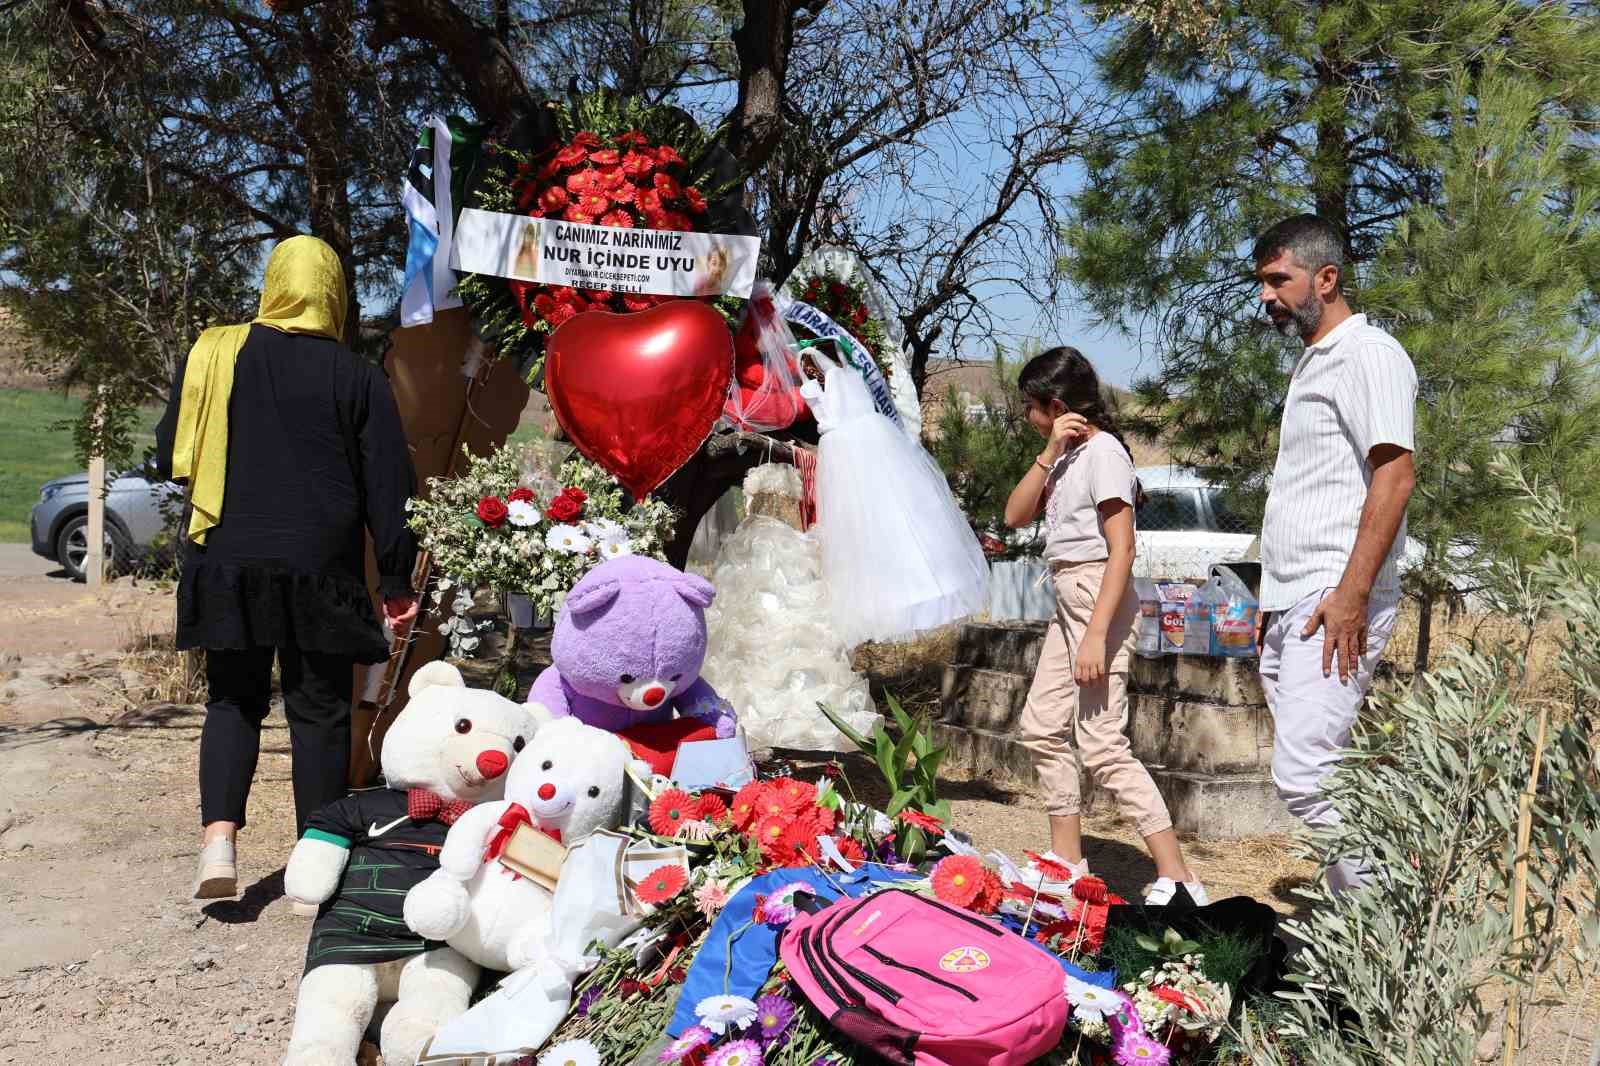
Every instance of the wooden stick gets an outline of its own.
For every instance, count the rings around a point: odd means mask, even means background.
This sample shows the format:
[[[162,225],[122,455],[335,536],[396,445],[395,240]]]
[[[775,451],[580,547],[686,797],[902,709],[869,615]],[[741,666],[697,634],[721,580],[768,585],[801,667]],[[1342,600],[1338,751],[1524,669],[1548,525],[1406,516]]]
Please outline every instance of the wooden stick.
[[[1511,939],[1513,950],[1517,949],[1525,931],[1528,872],[1528,855],[1531,833],[1532,805],[1536,796],[1543,752],[1546,742],[1549,709],[1547,703],[1540,708],[1533,760],[1528,786],[1519,800],[1519,816],[1517,832]],[[1518,1049],[1520,1021],[1520,987],[1512,982],[1503,1031],[1503,1066],[1514,1066]]]

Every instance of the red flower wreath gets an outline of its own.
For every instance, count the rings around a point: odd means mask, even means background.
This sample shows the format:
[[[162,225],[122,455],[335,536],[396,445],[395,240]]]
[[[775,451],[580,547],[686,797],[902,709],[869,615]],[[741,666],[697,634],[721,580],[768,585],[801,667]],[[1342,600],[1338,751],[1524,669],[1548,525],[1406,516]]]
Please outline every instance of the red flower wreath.
[[[636,129],[615,137],[608,143],[592,131],[581,131],[542,162],[524,164],[513,189],[518,208],[530,216],[611,227],[693,231],[701,227],[708,206],[702,190],[688,183],[687,163],[670,145],[651,146],[647,137]],[[526,326],[533,328],[542,322],[552,330],[582,311],[596,309],[621,313],[645,310],[675,297],[573,289],[509,280]]]

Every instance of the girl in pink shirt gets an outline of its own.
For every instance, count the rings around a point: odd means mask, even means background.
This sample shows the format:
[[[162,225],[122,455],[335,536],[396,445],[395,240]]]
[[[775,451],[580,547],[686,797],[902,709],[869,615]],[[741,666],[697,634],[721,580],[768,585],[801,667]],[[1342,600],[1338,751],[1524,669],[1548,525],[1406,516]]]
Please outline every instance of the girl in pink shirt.
[[[1208,903],[1204,889],[1185,864],[1167,807],[1147,769],[1134,757],[1126,731],[1129,713],[1128,682],[1138,609],[1131,576],[1138,486],[1131,454],[1116,428],[1093,367],[1077,349],[1058,346],[1032,359],[1018,376],[1029,424],[1048,444],[1008,498],[1005,521],[1015,529],[1045,518],[1046,558],[1057,602],[1020,724],[1023,743],[1030,749],[1046,800],[1053,850],[1045,857],[1072,869],[1074,878],[1089,872],[1082,845],[1078,754],[1098,784],[1113,793],[1124,815],[1135,823],[1156,863],[1157,881],[1145,892],[1147,904],[1168,904],[1181,883],[1198,906]],[[1066,887],[1031,869],[1048,891]]]

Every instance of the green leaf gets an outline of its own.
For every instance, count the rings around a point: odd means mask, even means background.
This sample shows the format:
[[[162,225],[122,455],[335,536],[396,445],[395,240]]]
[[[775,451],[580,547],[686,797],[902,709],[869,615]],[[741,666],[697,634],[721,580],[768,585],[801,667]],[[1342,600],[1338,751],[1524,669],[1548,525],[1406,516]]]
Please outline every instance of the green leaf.
[[[898,816],[915,797],[915,790],[909,789],[901,789],[895,792],[885,811],[886,815],[892,819]]]
[[[864,754],[871,754],[874,750],[872,741],[863,736],[827,706],[820,702],[816,705],[834,727]]]

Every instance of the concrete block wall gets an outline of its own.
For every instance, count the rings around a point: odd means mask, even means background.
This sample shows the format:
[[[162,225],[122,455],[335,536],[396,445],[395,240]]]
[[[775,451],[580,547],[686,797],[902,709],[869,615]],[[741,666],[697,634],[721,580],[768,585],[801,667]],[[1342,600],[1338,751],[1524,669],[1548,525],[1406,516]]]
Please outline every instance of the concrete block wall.
[[[1213,840],[1289,831],[1295,825],[1269,779],[1274,730],[1253,660],[1226,660],[1189,656],[1168,657],[1152,660],[1136,658],[1130,678],[1130,738],[1135,754],[1148,766],[1166,798],[1180,832]],[[1019,743],[1020,718],[1046,631],[1043,623],[972,623],[962,628],[954,661],[945,671],[938,729],[941,740],[951,746],[950,763],[1027,785],[1037,784],[1028,751]],[[1084,792],[1088,807],[1113,801],[1094,787],[1085,773]]]

